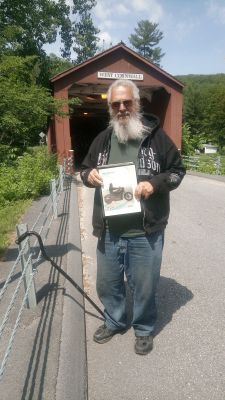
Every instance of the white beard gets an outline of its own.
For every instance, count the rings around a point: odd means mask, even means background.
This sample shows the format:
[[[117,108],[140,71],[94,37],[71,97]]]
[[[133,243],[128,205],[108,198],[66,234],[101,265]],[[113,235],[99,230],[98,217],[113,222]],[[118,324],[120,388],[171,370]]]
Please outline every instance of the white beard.
[[[118,119],[117,120],[117,116],[112,116],[109,125],[112,127],[117,138],[119,143],[121,143],[125,144],[129,139],[131,140],[135,140],[140,139],[142,138],[145,131],[146,130],[141,121],[141,115],[138,113],[132,114],[128,113],[127,120],[122,122]]]

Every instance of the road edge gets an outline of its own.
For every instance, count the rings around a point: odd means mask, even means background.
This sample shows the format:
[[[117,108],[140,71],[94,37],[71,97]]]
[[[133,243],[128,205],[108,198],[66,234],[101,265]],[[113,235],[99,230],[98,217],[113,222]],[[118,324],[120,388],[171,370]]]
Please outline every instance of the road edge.
[[[60,350],[59,366],[56,389],[56,400],[69,400],[73,399],[88,400],[87,358],[86,343],[86,329],[85,320],[84,299],[74,287],[66,280],[64,287],[64,294],[63,313],[61,337]],[[82,256],[80,230],[78,201],[76,183],[72,178],[71,185],[69,215],[68,236],[67,272],[76,283],[83,288],[83,279]]]

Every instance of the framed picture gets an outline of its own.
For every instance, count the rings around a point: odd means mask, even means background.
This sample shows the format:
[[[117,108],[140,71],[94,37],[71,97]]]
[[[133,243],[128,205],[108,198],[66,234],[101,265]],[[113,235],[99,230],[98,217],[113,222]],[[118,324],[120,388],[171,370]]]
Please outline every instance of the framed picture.
[[[127,214],[141,212],[140,202],[136,199],[134,195],[135,189],[137,185],[137,179],[136,175],[135,164],[131,162],[127,163],[106,165],[104,166],[98,167],[98,171],[103,180],[103,184],[101,188],[103,207],[105,216],[111,216],[123,214]]]

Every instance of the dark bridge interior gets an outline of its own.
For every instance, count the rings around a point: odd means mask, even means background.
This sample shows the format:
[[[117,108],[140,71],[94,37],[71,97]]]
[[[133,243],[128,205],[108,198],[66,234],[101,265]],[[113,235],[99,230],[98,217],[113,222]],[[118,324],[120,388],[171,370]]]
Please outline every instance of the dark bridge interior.
[[[70,96],[80,98],[81,104],[74,107],[73,113],[70,119],[70,131],[72,146],[74,153],[75,167],[79,171],[79,167],[87,152],[93,140],[97,135],[99,133],[107,127],[109,121],[109,117],[106,96],[107,87],[103,85],[91,85],[86,84],[82,85],[74,85],[74,87],[70,89]],[[160,117],[161,122],[163,123],[170,96],[162,87],[146,87],[148,88],[142,87],[140,90],[142,111],[147,117],[148,113],[152,113]]]

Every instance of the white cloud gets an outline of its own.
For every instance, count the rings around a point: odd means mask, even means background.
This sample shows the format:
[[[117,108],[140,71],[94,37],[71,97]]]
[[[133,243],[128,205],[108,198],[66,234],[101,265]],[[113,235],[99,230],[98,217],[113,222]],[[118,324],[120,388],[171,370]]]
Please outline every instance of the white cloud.
[[[114,44],[118,42],[118,38],[115,37],[115,32],[119,32],[123,27],[123,30],[126,25],[126,21],[124,21],[124,16],[130,13],[130,9],[127,5],[128,0],[119,1],[115,0],[98,0],[97,4],[93,10],[93,14],[95,21],[95,26],[99,27],[100,31],[99,37],[103,40],[109,45],[110,43],[114,43]],[[114,32],[114,34],[111,33]]]
[[[97,26],[99,29],[104,31],[105,30],[109,30],[113,27],[114,23],[114,21],[109,19],[108,19],[104,21],[101,21]]]
[[[162,7],[157,0],[131,0],[131,5],[134,11],[137,12],[147,12],[146,17],[152,22],[159,22],[159,21],[163,16],[164,12]],[[143,16],[144,17],[139,19],[145,19],[147,18]]]
[[[95,24],[101,31],[100,35],[104,36],[107,34],[113,44],[118,43],[120,40],[127,41],[129,36],[137,25],[139,20],[147,19],[153,22],[157,22],[163,19],[164,11],[158,0],[98,0],[96,5],[92,12]]]
[[[163,9],[161,5],[155,0],[119,0],[121,1],[115,0],[98,0],[96,5],[93,11],[95,17],[102,21],[109,18],[112,14],[118,18],[124,15],[137,13],[138,11],[140,14],[140,18],[144,19],[145,18],[149,18],[153,21],[157,21],[162,18],[163,13]],[[117,22],[116,17],[113,22],[115,23]]]
[[[184,38],[188,37],[195,28],[199,25],[199,21],[197,18],[195,19],[192,18],[191,20],[181,21],[173,25],[173,29],[175,34],[175,37],[178,42],[181,42]]]
[[[129,8],[125,5],[120,3],[121,4],[116,5],[115,9],[117,13],[118,12],[121,15],[127,15],[129,12],[130,14],[130,12]]]
[[[225,6],[224,1],[222,5],[221,2],[217,0],[212,0],[207,3],[207,11],[208,15],[219,22],[223,24],[225,24]]]
[[[99,47],[103,47],[105,46],[106,48],[111,45],[112,41],[112,37],[110,35],[107,31],[102,31],[98,34],[99,40],[100,38],[99,43]]]
[[[111,1],[109,0],[98,0],[97,4],[93,10],[93,15],[101,21],[103,21],[107,19],[111,16]]]

